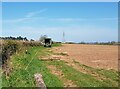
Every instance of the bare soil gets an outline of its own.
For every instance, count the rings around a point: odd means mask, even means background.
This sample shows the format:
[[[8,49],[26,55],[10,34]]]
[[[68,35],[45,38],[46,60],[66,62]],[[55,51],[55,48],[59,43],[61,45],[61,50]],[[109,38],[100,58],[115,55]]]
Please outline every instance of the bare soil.
[[[62,55],[63,53],[63,57],[60,58],[63,60],[64,60],[68,62],[70,62],[74,59],[76,61],[81,63],[82,64],[93,67],[94,68],[102,68],[106,69],[110,70],[108,69],[113,69],[118,70],[118,46],[108,45],[95,45],[79,44],[63,44],[63,46],[53,48],[52,50],[56,53],[58,53]]]

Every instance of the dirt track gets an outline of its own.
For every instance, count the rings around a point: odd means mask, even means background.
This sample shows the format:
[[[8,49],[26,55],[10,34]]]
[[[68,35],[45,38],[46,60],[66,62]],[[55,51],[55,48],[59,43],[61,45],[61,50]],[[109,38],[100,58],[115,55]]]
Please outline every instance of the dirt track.
[[[69,56],[68,55],[69,60],[75,59],[73,60],[80,62],[82,64],[86,64],[84,65],[90,66],[95,68],[99,68],[112,69],[118,70],[118,48],[117,46],[101,45],[90,45],[74,44],[65,44],[62,46],[58,47],[54,49],[54,52],[64,52],[68,54]]]

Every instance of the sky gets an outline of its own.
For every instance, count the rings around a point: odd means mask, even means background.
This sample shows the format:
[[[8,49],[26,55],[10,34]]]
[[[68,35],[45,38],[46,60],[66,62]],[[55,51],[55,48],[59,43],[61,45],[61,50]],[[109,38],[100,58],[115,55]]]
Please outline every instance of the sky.
[[[119,2],[119,0],[0,0],[3,2]]]
[[[65,34],[65,39],[66,41],[75,42],[82,42],[80,41],[89,42],[96,42],[96,41],[100,42],[113,41],[117,41],[118,39],[118,3],[116,2],[3,2],[2,5],[2,36],[16,36],[14,37],[21,36],[26,37],[29,39],[33,39],[38,40],[42,34],[52,38],[55,41],[62,41],[63,37],[63,31]]]

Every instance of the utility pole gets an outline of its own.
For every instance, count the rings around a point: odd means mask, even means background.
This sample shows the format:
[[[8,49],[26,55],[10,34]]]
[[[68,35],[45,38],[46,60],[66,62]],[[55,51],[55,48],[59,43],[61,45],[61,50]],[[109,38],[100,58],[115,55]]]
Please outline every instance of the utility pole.
[[[63,31],[63,36],[62,43],[65,43],[65,33]]]

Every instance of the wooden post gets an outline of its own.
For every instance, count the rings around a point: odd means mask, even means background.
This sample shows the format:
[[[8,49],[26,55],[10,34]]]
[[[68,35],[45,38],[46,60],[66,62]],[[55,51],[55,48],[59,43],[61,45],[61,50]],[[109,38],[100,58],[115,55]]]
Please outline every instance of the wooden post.
[[[42,75],[37,73],[35,74],[34,75],[34,79],[35,77],[37,87],[39,87],[41,89],[47,89],[45,84],[42,78]]]

